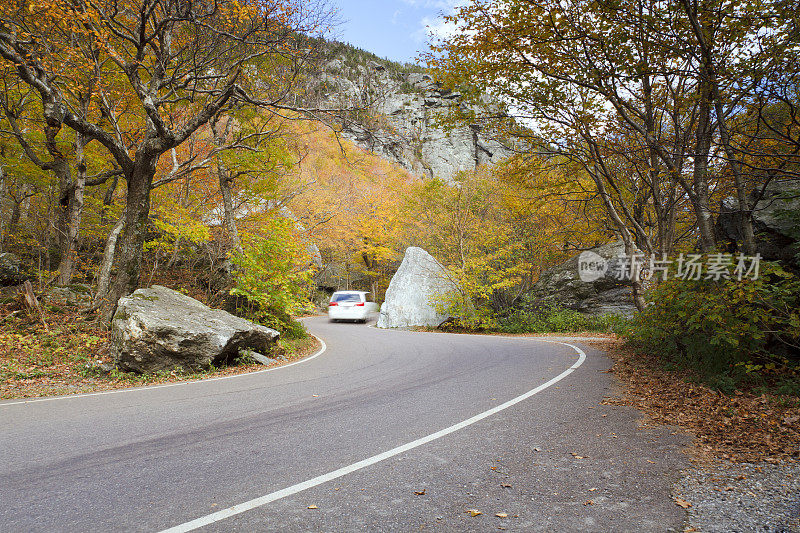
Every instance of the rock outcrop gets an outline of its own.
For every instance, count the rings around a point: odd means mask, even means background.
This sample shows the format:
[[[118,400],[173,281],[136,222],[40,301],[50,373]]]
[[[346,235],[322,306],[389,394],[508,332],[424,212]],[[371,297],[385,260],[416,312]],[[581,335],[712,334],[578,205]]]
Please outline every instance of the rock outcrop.
[[[161,286],[136,290],[132,295],[120,299],[117,310],[112,321],[111,339],[114,351],[114,363],[125,371],[144,372],[179,369],[196,371],[236,358],[240,349],[248,349],[265,355],[271,352],[279,335],[277,331],[251,322],[218,309],[212,309],[190,297]]]
[[[342,135],[362,147],[390,161],[398,164],[421,178],[439,178],[450,182],[459,171],[474,170],[478,165],[496,163],[512,154],[500,143],[488,137],[477,125],[444,129],[440,122],[455,108],[468,109],[460,94],[443,88],[418,67],[393,63],[338,43],[329,43],[331,59],[321,65],[320,72],[313,76],[309,93],[314,95],[313,106],[332,108],[361,108],[364,112],[352,114],[341,122]]]
[[[72,307],[90,307],[93,302],[91,286],[79,283],[75,283],[65,287],[53,287],[48,290],[46,297],[48,303],[52,305]]]
[[[796,268],[800,268],[800,185],[796,182],[774,182],[765,190],[762,198],[756,203],[753,213],[753,227],[756,238],[756,250],[764,259],[779,261]],[[734,197],[723,200],[716,227],[718,238],[739,245],[742,239],[739,220],[738,203]]]
[[[434,258],[423,249],[416,247],[409,247],[399,268],[391,280],[385,296],[385,301],[381,308],[377,328],[398,328],[416,326],[436,327],[452,316],[437,311],[437,302],[441,304],[458,297],[460,293],[458,285],[444,267]]]
[[[21,272],[20,267],[20,260],[15,254],[6,252],[7,253],[0,253],[0,286],[12,285],[16,285],[23,281],[24,277]]]
[[[563,263],[547,270],[541,274],[539,279],[530,291],[524,297],[522,306],[534,308],[538,305],[547,304],[575,310],[589,314],[612,314],[631,316],[636,312],[629,281],[618,278],[617,274],[624,266],[625,250],[622,241],[617,241],[590,250],[572,257]],[[581,256],[585,257],[589,254],[596,254],[604,267],[598,270],[594,276],[582,276],[589,281],[582,280],[579,270]]]

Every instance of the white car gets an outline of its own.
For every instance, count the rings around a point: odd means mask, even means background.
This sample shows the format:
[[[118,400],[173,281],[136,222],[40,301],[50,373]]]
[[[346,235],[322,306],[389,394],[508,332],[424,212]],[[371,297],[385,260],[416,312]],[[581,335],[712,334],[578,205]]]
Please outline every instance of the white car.
[[[341,320],[351,320],[364,323],[378,311],[378,305],[374,302],[369,301],[367,297],[370,293],[362,291],[335,291],[331,297],[328,307],[329,321],[334,322]]]

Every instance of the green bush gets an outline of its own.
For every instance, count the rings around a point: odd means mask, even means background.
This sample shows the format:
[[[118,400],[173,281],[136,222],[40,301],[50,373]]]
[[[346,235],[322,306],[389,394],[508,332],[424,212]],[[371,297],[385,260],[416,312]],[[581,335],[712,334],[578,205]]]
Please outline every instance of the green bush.
[[[241,305],[237,305],[237,314],[272,328],[289,338],[302,338],[306,336],[305,327],[290,316],[301,313],[312,307],[309,298],[311,294],[312,276],[305,247],[292,232],[292,222],[287,219],[278,218],[265,225],[259,234],[247,236],[243,241],[243,253],[234,254],[232,261],[237,267],[234,271],[235,287],[230,291],[232,295],[240,297]]]
[[[797,365],[800,334],[800,280],[776,264],[761,262],[761,276],[755,280],[711,280],[687,281],[674,279],[664,282],[648,294],[648,307],[632,321],[624,334],[638,351],[658,357],[669,366],[693,370],[709,385],[727,392],[745,383],[758,385],[771,378],[785,379],[787,372],[792,375]]]
[[[609,314],[603,315],[587,315],[574,310],[545,305],[540,305],[534,308],[526,308],[515,309],[511,314],[498,318],[498,330],[505,333],[539,333],[562,332],[614,332],[622,328],[626,321],[623,317]]]

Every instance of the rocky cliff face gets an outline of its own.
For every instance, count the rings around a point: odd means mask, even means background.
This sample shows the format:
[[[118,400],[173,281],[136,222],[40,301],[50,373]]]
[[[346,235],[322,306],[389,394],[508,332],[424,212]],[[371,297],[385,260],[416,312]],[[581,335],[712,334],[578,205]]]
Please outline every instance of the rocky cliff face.
[[[327,59],[322,61],[319,72],[309,77],[309,92],[317,106],[331,108],[357,108],[341,122],[342,135],[364,148],[402,166],[414,174],[424,178],[440,178],[450,182],[459,171],[474,170],[478,165],[494,163],[507,157],[511,154],[502,144],[485,136],[477,125],[446,130],[441,121],[456,107],[466,108],[460,94],[442,88],[430,76],[414,65],[400,65],[339,43],[329,43]]]
[[[755,203],[753,214],[753,224],[756,237],[756,251],[762,258],[773,261],[781,261],[786,266],[800,270],[800,185],[793,181],[776,181],[769,184],[760,196],[751,195],[750,201]],[[742,239],[738,200],[730,196],[722,201],[719,215],[716,225],[717,234],[720,239],[729,243],[732,250],[741,250]]]

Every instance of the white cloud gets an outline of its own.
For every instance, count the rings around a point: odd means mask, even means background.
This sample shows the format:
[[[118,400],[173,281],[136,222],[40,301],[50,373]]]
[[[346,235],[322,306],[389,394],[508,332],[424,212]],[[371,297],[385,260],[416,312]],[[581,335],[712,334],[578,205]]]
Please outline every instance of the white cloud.
[[[426,17],[420,21],[421,27],[411,35],[415,42],[422,43],[446,38],[456,34],[459,30],[455,24],[447,22],[441,17]]]
[[[433,41],[451,36],[459,31],[458,27],[454,24],[445,21],[442,15],[449,15],[454,13],[456,9],[468,3],[468,0],[403,0],[403,2],[413,6],[431,8],[437,8],[441,10],[439,14],[434,16],[424,16],[420,21],[420,28],[411,35],[412,39],[418,43],[424,43],[429,41]]]

